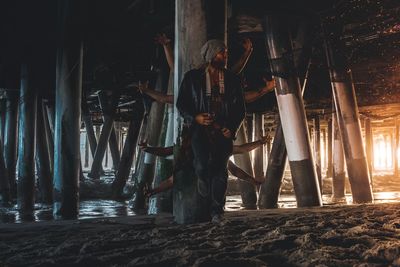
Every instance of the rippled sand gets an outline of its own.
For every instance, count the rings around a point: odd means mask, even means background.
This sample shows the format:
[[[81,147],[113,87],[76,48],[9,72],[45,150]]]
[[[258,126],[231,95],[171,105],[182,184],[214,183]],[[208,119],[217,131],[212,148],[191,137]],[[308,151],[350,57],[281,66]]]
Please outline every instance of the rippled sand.
[[[400,265],[400,203],[386,203],[384,204],[344,206],[335,206],[307,209],[286,209],[259,211],[243,211],[227,212],[225,221],[218,225],[207,223],[181,226],[174,224],[171,217],[167,215],[156,217],[140,216],[132,217],[56,222],[41,222],[33,224],[3,224],[0,230],[0,266],[67,266],[71,265],[90,266],[118,266],[122,265],[135,266],[375,266]]]

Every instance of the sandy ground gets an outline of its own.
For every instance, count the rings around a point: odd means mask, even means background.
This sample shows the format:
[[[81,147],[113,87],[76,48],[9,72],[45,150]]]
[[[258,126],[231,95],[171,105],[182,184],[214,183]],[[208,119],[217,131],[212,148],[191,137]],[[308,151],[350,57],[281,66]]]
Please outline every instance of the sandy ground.
[[[225,221],[218,225],[207,223],[181,226],[174,224],[171,216],[163,215],[157,217],[143,216],[73,221],[63,221],[14,224],[2,224],[0,228],[0,266],[145,266],[377,266],[400,265],[400,203],[387,203],[385,204],[341,206],[333,206],[309,209],[285,209],[258,211],[243,211],[227,212]]]
[[[245,211],[240,209],[240,198],[236,196],[228,196],[225,220],[219,225],[208,223],[189,225],[178,225],[173,222],[172,216],[167,214],[156,216],[134,216],[125,203],[121,203],[116,206],[114,202],[103,200],[90,200],[82,201],[81,218],[92,218],[73,221],[51,221],[51,209],[41,209],[36,219],[44,221],[33,223],[0,223],[0,266],[163,266],[349,266],[400,266],[400,178],[389,175],[376,175],[373,180],[376,202],[393,202],[365,205],[327,205],[320,208],[296,209],[291,180],[285,179],[281,193],[280,207],[291,207],[272,210]],[[97,198],[102,195],[107,196],[108,188],[106,184],[96,186],[97,195],[87,194],[88,199]],[[324,192],[329,193],[331,180],[324,179]],[[328,194],[324,194],[324,204],[330,203]],[[116,218],[94,218],[98,216],[124,216]],[[93,185],[89,184],[85,192],[93,192]],[[19,221],[12,212],[10,222]],[[345,196],[351,204],[351,195]],[[351,193],[347,184],[347,193]]]

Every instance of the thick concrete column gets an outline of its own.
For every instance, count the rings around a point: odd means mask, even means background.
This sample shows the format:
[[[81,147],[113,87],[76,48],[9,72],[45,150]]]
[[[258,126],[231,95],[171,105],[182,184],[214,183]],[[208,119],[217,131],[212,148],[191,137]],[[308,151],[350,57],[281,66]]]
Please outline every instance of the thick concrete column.
[[[321,192],[322,192],[322,181],[321,162],[321,140],[320,135],[321,137],[320,126],[320,119],[318,115],[313,119],[314,127],[314,143],[315,159],[315,163],[318,180]]]
[[[328,133],[327,152],[327,168],[326,177],[332,177],[332,173],[333,169],[332,164],[332,151],[333,133],[333,121],[332,119],[328,119]]]
[[[254,160],[253,164],[254,174],[255,177],[264,177],[263,163],[264,161],[264,146],[261,146],[254,150]],[[263,114],[258,113],[254,113],[254,136],[253,141],[259,140],[263,135],[264,137],[264,125]]]
[[[17,196],[16,176],[17,144],[17,126],[18,104],[18,92],[8,91],[6,94],[6,119],[5,123],[4,144],[4,156],[10,188],[12,198],[16,198]]]
[[[59,36],[57,50],[56,73],[55,123],[54,134],[54,171],[53,192],[54,202],[53,213],[56,218],[70,219],[78,217],[79,212],[79,188],[80,168],[81,164],[80,159],[80,141],[82,81],[83,53],[83,45],[81,31],[81,19],[82,13],[81,2],[76,0],[58,0],[59,11],[58,18],[58,30]]]
[[[260,209],[274,208],[278,208],[278,201],[282,180],[283,178],[287,160],[287,152],[283,133],[282,126],[278,116],[278,121],[275,133],[272,150],[271,149],[271,142],[267,142],[268,160],[268,164],[266,172],[265,181],[261,186],[259,192],[259,198],[258,205]],[[303,52],[297,55],[298,62],[298,69],[303,69],[302,63],[307,62],[306,58],[308,58],[305,51],[306,43],[303,39],[297,42],[299,49],[303,49]],[[311,61],[309,58],[304,71],[304,77],[302,85],[302,94],[303,96],[307,83]],[[307,29],[304,24],[299,27],[299,32],[302,33],[301,36],[305,36]]]
[[[395,144],[394,151],[395,149],[394,156],[394,174],[396,177],[399,175],[398,160],[398,155],[400,139],[400,126],[399,121],[396,117],[395,122],[395,137],[394,135],[395,140]]]
[[[349,177],[354,203],[367,203],[373,201],[373,197],[370,177],[364,148],[362,142],[362,138],[357,101],[356,100],[355,92],[351,74],[344,51],[344,46],[343,42],[340,38],[342,33],[342,27],[338,27],[335,22],[332,30],[326,43],[326,53],[334,100],[338,118],[338,123],[341,135],[343,147],[346,159],[347,171]]]
[[[36,92],[32,85],[32,79],[31,68],[29,68],[27,64],[22,64],[21,69],[21,82],[20,89],[18,139],[17,181],[17,195],[18,209],[23,213],[30,214],[34,211],[35,195],[34,196],[35,188],[35,165],[34,161],[35,151],[35,137],[36,115],[36,108],[37,104],[36,99]]]
[[[38,99],[37,104],[37,115],[36,138],[36,166],[40,196],[40,202],[48,204],[52,204],[53,200],[52,193],[53,193],[52,182],[52,176],[50,168],[50,157],[48,147],[48,141],[45,133],[46,129],[44,121],[46,118],[43,110],[42,99]]]
[[[92,166],[91,171],[89,174],[89,177],[95,179],[100,179],[102,163],[107,146],[113,127],[114,118],[115,110],[119,97],[119,93],[114,91],[112,94],[110,103],[107,106],[107,108],[103,105],[102,109],[103,111],[104,122],[94,157]],[[102,92],[99,93],[102,94]]]
[[[120,163],[117,171],[115,180],[113,181],[112,188],[113,197],[119,199],[122,195],[123,189],[128,179],[133,161],[134,156],[139,134],[140,128],[142,123],[144,110],[142,104],[139,100],[135,105],[133,116],[130,122],[126,139],[122,154]]]
[[[268,161],[268,165],[265,178],[266,176],[265,182],[261,185],[259,195],[258,205],[260,209],[277,208],[278,199],[279,195],[285,167],[287,160],[287,154],[284,137],[281,125],[279,122],[276,129],[271,152]]]
[[[226,0],[213,0],[197,1],[175,0],[175,33],[174,92],[175,102],[179,92],[179,88],[184,74],[191,69],[199,66],[202,62],[200,54],[201,46],[209,39],[218,38],[226,41],[226,27],[227,23],[226,16]],[[208,213],[199,200],[199,196],[197,190],[197,180],[192,173],[174,173],[173,208],[173,212],[176,222],[181,223],[192,223],[204,220]],[[175,108],[174,113],[174,143],[179,146],[180,144],[179,138],[182,129],[177,110]]]
[[[238,181],[241,194],[242,202],[242,206],[248,209],[256,209],[257,197],[256,190],[256,186],[246,181],[240,180]],[[254,176],[253,169],[251,162],[250,155],[249,153],[240,154],[234,155],[235,164],[252,176]],[[242,123],[241,127],[238,132],[236,138],[235,145],[240,145],[248,142],[247,134],[246,128],[244,123]]]
[[[333,166],[332,175],[332,201],[336,202],[337,201],[343,201],[345,197],[345,170],[344,155],[343,148],[340,135],[339,126],[338,127],[336,112],[332,116],[332,121],[333,139],[334,137],[333,144]]]
[[[373,163],[373,138],[372,131],[371,122],[370,118],[366,118],[364,127],[365,129],[365,139],[366,147],[365,145],[366,150],[366,154],[368,166],[368,168],[371,178],[372,176],[373,167],[372,161]]]
[[[299,80],[296,74],[293,59],[292,45],[287,22],[283,16],[267,16],[266,32],[272,71],[277,83],[276,93],[279,110],[292,176],[298,207],[311,206],[322,206],[322,201],[318,181],[313,160],[307,126],[306,116],[301,91]]]

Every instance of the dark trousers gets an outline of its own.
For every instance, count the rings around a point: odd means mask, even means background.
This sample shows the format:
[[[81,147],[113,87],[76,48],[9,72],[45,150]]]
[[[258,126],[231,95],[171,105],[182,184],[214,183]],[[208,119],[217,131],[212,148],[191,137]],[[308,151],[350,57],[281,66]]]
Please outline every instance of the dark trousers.
[[[226,188],[227,188],[227,163],[232,153],[233,144],[232,139],[225,138],[222,134],[220,130],[216,130],[213,135],[203,126],[196,125],[196,126],[193,132],[191,141],[194,159],[194,167],[198,180],[198,191],[201,197],[209,204],[211,216],[218,214],[222,214],[224,211]]]

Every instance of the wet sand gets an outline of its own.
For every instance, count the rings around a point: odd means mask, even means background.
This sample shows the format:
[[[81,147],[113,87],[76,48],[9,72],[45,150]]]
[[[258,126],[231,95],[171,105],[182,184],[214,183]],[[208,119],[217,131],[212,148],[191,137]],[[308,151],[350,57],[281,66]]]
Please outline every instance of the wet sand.
[[[174,225],[171,215],[153,216],[142,216],[72,221],[61,221],[14,224],[2,224],[0,230],[0,266],[7,266],[157,266],[375,266],[400,265],[400,203],[387,203],[383,204],[340,206],[304,209],[284,209],[257,211],[241,211],[227,212],[225,220],[219,225],[208,223],[189,225]]]

